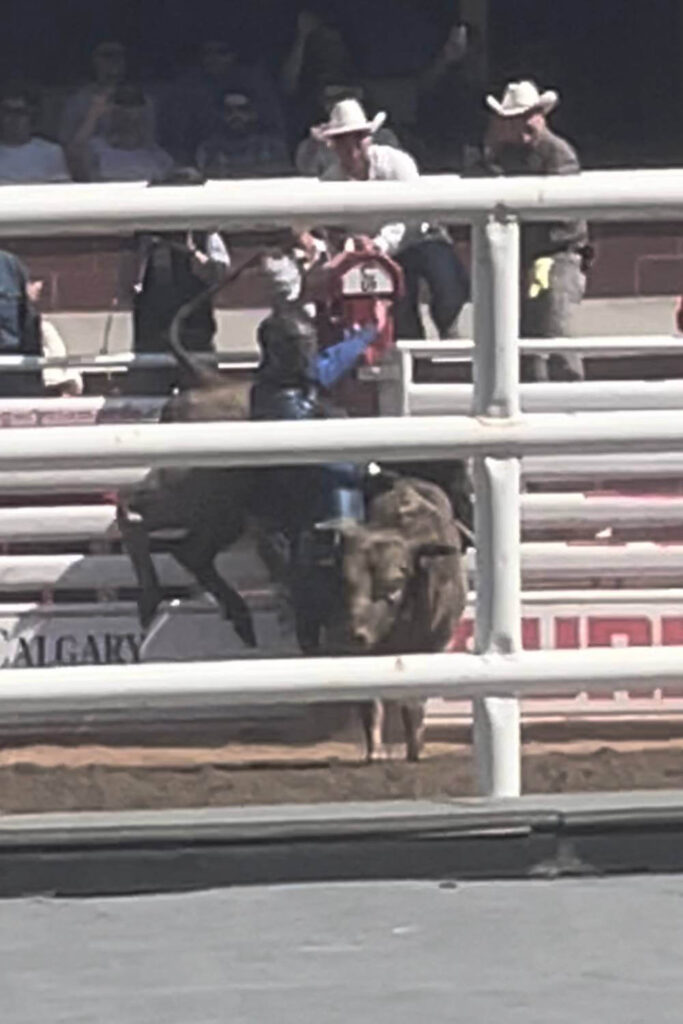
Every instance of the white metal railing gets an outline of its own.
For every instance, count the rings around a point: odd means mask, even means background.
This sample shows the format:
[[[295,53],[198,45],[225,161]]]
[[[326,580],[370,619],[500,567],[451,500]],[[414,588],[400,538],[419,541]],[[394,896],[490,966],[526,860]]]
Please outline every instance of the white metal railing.
[[[383,415],[468,415],[472,407],[473,386],[466,383],[419,383],[414,380],[415,361],[429,358],[435,362],[459,362],[472,359],[472,342],[448,342],[439,345],[429,342],[400,342],[374,374],[380,390],[380,405]],[[521,407],[524,412],[556,412],[677,409],[683,407],[683,379],[649,381],[629,380],[597,380],[574,382],[538,382],[521,384],[519,390]],[[596,354],[599,339],[554,339],[550,342],[544,339],[520,342],[521,354],[536,355],[553,353]],[[683,354],[683,338],[647,339],[641,354]],[[636,349],[619,338],[608,338],[603,356],[635,354]]]
[[[618,528],[683,527],[683,496],[652,496],[634,497],[615,495],[604,496],[579,493],[534,493],[521,495],[522,526],[533,531],[582,529],[600,530],[610,527]],[[0,508],[0,543],[38,541],[113,539],[118,537],[114,506],[105,504],[55,506],[40,505]]]
[[[683,451],[683,414],[675,412],[593,413],[521,416],[518,373],[519,271],[519,221],[584,216],[594,219],[679,218],[683,209],[683,178],[679,171],[594,172],[566,177],[465,180],[447,176],[412,182],[321,183],[288,179],[286,188],[271,181],[212,183],[201,188],[146,189],[142,184],[9,187],[0,192],[0,235],[87,233],[194,228],[332,224],[363,227],[394,220],[442,219],[472,223],[475,351],[472,418],[318,422],[314,434],[302,423],[113,427],[3,432],[0,471],[97,468],[129,468],[147,465],[234,465],[473,456],[476,503],[477,562],[476,655],[417,655],[399,658],[269,661],[244,665],[197,663],[189,681],[187,666],[152,665],[90,668],[2,674],[0,681],[0,713],[16,715],[49,710],[108,711],[265,702],[444,696],[473,698],[475,755],[482,792],[515,796],[520,790],[519,695],[627,688],[643,680],[665,687],[679,685],[683,652],[680,648],[538,652],[521,652],[520,456]]]
[[[177,368],[177,361],[173,355],[165,353],[134,353],[130,351],[112,354],[84,355],[68,354],[64,356],[0,356],[0,373],[15,373],[53,368],[66,368],[78,370],[83,373],[107,374],[124,372],[132,368],[141,369]],[[259,364],[253,353],[231,353],[212,352],[194,354],[198,362],[223,369],[236,372],[255,369]]]
[[[600,358],[618,356],[683,356],[683,336],[676,335],[614,336],[603,336],[529,339],[521,338],[519,342],[520,355],[539,355],[555,353],[571,353],[586,357]],[[426,341],[397,341],[396,352],[409,354],[414,359],[429,359],[437,363],[470,361],[473,357],[475,342],[471,339],[457,339],[434,342]]]
[[[624,337],[604,336],[576,338],[520,339],[519,350],[521,355],[541,355],[557,353],[573,353],[585,357],[608,358],[630,356],[683,356],[683,336],[653,336]],[[122,373],[132,368],[141,369],[174,368],[177,364],[174,356],[166,353],[137,353],[126,351],[110,354],[67,354],[63,356],[22,356],[0,355],[0,373],[13,373],[54,368],[78,370],[83,373]],[[433,342],[419,341],[398,341],[396,352],[409,354],[413,359],[431,359],[435,364],[472,361],[474,342],[470,339]],[[253,352],[231,350],[223,352],[195,353],[197,361],[235,372],[256,369],[258,360]],[[362,371],[368,376],[384,377],[384,367],[378,367],[375,372]],[[412,383],[412,375],[406,383]]]

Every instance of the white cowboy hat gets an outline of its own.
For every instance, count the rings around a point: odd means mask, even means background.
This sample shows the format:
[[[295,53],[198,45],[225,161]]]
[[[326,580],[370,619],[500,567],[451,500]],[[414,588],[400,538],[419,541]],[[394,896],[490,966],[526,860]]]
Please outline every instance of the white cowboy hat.
[[[367,116],[358,99],[349,98],[339,101],[331,110],[329,122],[319,127],[319,133],[322,138],[329,138],[345,134],[360,132],[374,134],[384,123],[386,119],[386,113],[382,112],[378,113],[372,120],[368,120]]]
[[[550,90],[540,93],[535,83],[529,80],[523,80],[518,82],[511,82],[506,86],[501,103],[492,94],[486,97],[487,105],[497,114],[502,117],[514,117],[523,115],[535,110],[539,110],[547,114],[559,103],[559,96],[556,91]]]

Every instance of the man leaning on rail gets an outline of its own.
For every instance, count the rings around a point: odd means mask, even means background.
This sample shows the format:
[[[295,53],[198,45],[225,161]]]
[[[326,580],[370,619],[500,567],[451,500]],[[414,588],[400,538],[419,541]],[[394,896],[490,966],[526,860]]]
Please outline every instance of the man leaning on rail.
[[[575,316],[585,290],[586,273],[592,253],[588,240],[587,223],[583,220],[524,223],[521,228],[521,336],[529,338],[567,337],[573,335]],[[532,81],[521,81],[508,83],[501,101],[490,95],[485,100],[492,113],[479,164],[468,169],[474,172],[503,175],[542,175],[579,173],[580,169],[578,156],[571,144],[550,130],[546,118],[560,100],[556,91],[548,90],[541,93]],[[570,354],[548,356],[531,356],[522,358],[522,379],[530,381],[585,379],[581,357]]]

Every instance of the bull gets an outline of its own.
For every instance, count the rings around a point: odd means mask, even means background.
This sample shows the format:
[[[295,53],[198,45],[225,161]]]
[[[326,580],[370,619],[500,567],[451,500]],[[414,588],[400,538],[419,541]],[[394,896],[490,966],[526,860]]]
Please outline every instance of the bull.
[[[119,493],[117,500],[117,521],[123,546],[130,558],[139,584],[137,601],[139,618],[144,630],[149,627],[164,597],[151,554],[150,537],[171,531],[180,533],[180,537],[165,543],[170,554],[214,597],[226,618],[246,645],[255,647],[256,641],[251,613],[244,599],[216,570],[215,561],[217,554],[237,541],[246,528],[248,506],[253,484],[253,471],[245,468],[216,468],[155,469],[140,484]],[[212,286],[179,310],[170,329],[170,345],[180,368],[181,389],[166,400],[160,418],[162,422],[187,422],[243,420],[248,418],[248,396],[244,385],[224,378],[216,371],[204,367],[186,351],[180,340],[182,323],[207,294],[222,287],[223,282]],[[251,260],[231,276],[233,280],[250,264]]]
[[[388,488],[370,499],[366,523],[345,522],[321,524],[321,529],[331,532],[335,541],[334,569],[328,582],[323,641],[327,653],[341,655],[431,653],[446,650],[465,607],[467,587],[461,530],[448,497],[437,484],[415,477],[402,478],[391,474]],[[385,706],[378,700],[362,706],[362,721],[368,762],[385,756],[384,730]],[[409,701],[399,705],[404,730],[407,761],[418,761],[423,744],[424,710],[422,702]]]

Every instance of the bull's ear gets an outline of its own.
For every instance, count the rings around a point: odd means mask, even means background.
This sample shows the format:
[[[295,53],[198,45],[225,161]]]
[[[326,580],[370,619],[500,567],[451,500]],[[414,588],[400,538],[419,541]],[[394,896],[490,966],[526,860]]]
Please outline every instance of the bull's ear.
[[[421,544],[417,549],[415,553],[415,559],[418,566],[423,562],[429,559],[437,557],[442,557],[456,554],[460,554],[460,550],[457,546],[435,542]]]

